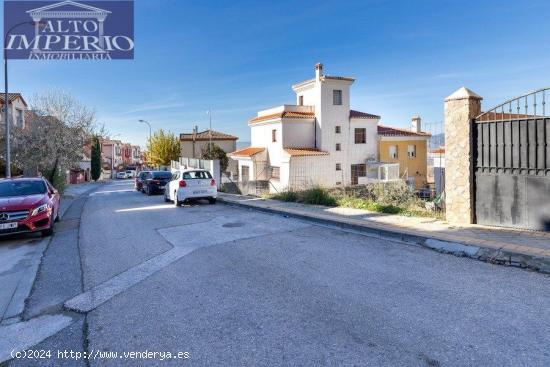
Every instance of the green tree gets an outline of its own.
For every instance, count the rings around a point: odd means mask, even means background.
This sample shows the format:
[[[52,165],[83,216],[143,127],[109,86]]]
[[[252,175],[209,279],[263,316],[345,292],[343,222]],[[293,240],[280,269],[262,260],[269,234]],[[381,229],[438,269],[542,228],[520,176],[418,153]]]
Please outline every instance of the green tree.
[[[101,148],[98,136],[93,136],[92,140],[91,153],[91,175],[93,180],[96,181],[100,178],[101,174]]]
[[[155,131],[155,132],[148,142],[147,147],[147,164],[152,167],[169,166],[172,160],[178,160],[180,153],[180,145],[179,140],[172,132],[166,132],[162,129]]]
[[[211,150],[210,148],[209,143],[203,147],[201,154],[201,159],[214,160],[219,160],[220,164],[220,168],[221,172],[225,172],[227,168],[228,164],[228,158],[226,152],[217,145],[211,142]]]

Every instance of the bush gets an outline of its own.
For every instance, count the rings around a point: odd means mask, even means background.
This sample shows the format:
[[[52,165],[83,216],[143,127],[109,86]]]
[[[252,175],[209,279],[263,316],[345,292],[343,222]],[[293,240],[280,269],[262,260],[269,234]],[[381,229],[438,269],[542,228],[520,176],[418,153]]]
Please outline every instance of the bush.
[[[287,202],[296,202],[299,200],[298,195],[296,192],[292,191],[283,191],[285,192],[278,193],[271,196],[273,199],[282,201]]]
[[[412,189],[403,182],[394,182],[390,183],[380,183],[357,187],[341,189],[333,189],[329,190],[321,187],[317,187],[307,190],[297,192],[295,191],[287,191],[269,196],[270,198],[287,202],[297,202],[314,205],[337,206],[367,210],[387,214],[398,214],[408,216],[442,217],[442,213],[436,213],[425,208],[422,200],[417,197]]]
[[[333,206],[337,206],[337,202],[336,198],[331,195],[326,189],[320,187],[316,187],[302,192],[302,196],[300,201],[306,204],[316,205]]]

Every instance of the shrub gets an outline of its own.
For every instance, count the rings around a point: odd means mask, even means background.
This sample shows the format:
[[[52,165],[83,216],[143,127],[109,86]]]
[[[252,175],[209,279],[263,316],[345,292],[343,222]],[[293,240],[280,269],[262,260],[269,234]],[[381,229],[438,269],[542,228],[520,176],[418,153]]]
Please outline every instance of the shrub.
[[[293,191],[285,191],[280,193],[274,194],[271,198],[282,201],[287,202],[295,202],[299,200],[297,192]]]
[[[336,198],[331,195],[328,190],[320,187],[314,187],[314,188],[301,192],[302,196],[300,201],[307,204],[316,205],[333,206],[337,206],[337,202]]]

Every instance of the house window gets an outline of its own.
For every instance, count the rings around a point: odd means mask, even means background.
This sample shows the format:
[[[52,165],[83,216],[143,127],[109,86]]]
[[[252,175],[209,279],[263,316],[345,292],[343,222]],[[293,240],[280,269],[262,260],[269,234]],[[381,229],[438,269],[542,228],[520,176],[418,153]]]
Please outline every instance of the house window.
[[[339,126],[335,126],[335,133],[340,134],[341,132],[341,126],[337,125]]]
[[[340,143],[336,143],[336,148],[335,146],[336,151],[341,151],[341,144]]]
[[[356,128],[355,131],[355,144],[365,144],[366,142],[366,129],[364,128]]]
[[[342,90],[333,90],[333,105],[342,105]]]
[[[303,95],[301,95],[297,98],[299,99],[299,103],[298,103],[301,107],[304,103],[304,99]]]
[[[366,164],[352,164],[351,167],[351,184],[353,185],[357,185],[358,183],[358,178],[361,177],[366,177]]]
[[[397,159],[398,157],[398,149],[397,145],[393,145],[389,146],[389,155],[391,159]]]
[[[245,183],[247,183],[249,180],[249,166],[242,166],[241,169],[241,181]]]
[[[413,158],[416,157],[416,145],[408,145],[408,156],[409,158]]]
[[[272,131],[272,142],[276,142],[277,140],[277,131],[278,130],[274,129]]]
[[[336,163],[336,171],[341,171],[341,163]]]
[[[272,167],[271,170],[271,178],[276,179],[280,179],[280,167]]]
[[[23,111],[19,109],[17,109],[16,112],[16,126],[21,127],[21,128],[24,127],[23,124]]]

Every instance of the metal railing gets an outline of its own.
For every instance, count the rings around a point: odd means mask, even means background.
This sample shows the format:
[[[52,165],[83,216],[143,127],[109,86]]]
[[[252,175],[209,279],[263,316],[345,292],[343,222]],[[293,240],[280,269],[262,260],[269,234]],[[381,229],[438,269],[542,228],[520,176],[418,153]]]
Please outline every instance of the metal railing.
[[[476,122],[507,120],[541,117],[546,117],[546,95],[550,88],[549,86],[545,88],[539,89],[506,101],[481,114],[476,117]]]

